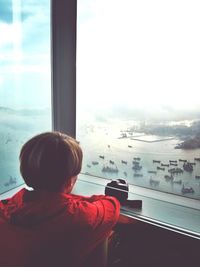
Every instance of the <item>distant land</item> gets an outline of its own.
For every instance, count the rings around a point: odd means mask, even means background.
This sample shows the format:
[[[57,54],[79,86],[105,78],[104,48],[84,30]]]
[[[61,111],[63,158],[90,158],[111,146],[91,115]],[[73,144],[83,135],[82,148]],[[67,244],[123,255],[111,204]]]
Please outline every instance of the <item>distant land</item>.
[[[149,135],[155,135],[164,137],[167,136],[172,136],[182,141],[174,147],[176,148],[174,149],[195,149],[200,148],[200,120],[195,120],[197,121],[191,121],[191,122],[190,126],[182,124],[181,125],[177,123],[177,125],[168,125],[160,123],[161,124],[149,124],[140,126],[137,130],[137,132],[143,133]],[[131,132],[135,130],[134,126],[131,130]]]
[[[200,148],[200,136],[195,136],[197,137],[191,138],[189,139],[184,141],[176,146],[175,148],[178,149],[195,149]]]

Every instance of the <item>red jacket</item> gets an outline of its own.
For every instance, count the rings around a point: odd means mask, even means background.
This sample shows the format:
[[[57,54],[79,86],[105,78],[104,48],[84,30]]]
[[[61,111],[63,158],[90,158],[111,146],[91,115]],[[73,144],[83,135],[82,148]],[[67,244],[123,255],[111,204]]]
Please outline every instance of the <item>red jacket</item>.
[[[112,228],[116,223],[119,216],[120,206],[119,202],[115,198],[101,195],[100,196],[84,197],[69,194],[45,192],[29,191],[24,188],[11,198],[4,201],[0,201],[0,266],[5,267],[43,267],[68,266],[72,267],[79,266],[87,256],[104,238],[108,236]]]

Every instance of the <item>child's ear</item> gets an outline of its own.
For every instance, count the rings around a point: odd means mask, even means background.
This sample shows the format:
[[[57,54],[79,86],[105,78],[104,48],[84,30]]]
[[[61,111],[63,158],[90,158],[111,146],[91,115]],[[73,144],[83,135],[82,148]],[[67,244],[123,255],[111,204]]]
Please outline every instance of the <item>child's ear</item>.
[[[78,176],[73,176],[69,178],[68,178],[65,185],[65,191],[64,189],[65,193],[70,193],[71,192],[73,188],[75,183],[76,183],[77,177]]]

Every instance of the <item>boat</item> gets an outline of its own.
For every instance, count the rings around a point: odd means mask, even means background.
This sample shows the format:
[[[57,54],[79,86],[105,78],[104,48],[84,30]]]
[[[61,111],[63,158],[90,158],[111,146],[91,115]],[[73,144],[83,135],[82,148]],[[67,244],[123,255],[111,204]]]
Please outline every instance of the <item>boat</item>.
[[[142,168],[142,166],[138,165],[135,165],[131,168],[136,171],[143,169]]]
[[[127,146],[130,148],[132,148],[132,146],[130,145]]]
[[[173,175],[172,174],[170,175],[165,175],[164,177],[166,181],[173,181],[174,179]]]
[[[155,186],[155,187],[159,185],[160,181],[158,180],[152,179],[152,176],[149,181],[149,182],[151,186]]]
[[[140,163],[140,162],[134,160],[133,159],[132,164],[137,165],[141,164]]]
[[[114,161],[110,160],[109,163],[113,165],[114,165]]]
[[[6,187],[17,183],[17,181],[16,177],[12,177],[10,174],[10,177],[8,181],[9,182],[7,182],[3,185],[6,186]]]
[[[127,161],[121,160],[122,165],[123,164],[127,164]]]
[[[180,162],[187,162],[187,160],[183,159],[179,159]]]
[[[178,166],[178,164],[176,163],[170,162],[170,166]]]
[[[94,165],[98,165],[100,163],[97,161],[92,161],[93,166]]]
[[[194,193],[195,192],[193,188],[191,187],[185,187],[183,183],[182,189],[181,190],[182,194],[190,193]]]
[[[174,174],[183,173],[183,169],[176,167],[178,168],[172,168],[167,171],[170,172],[172,174]]]
[[[160,163],[162,161],[158,160],[153,160],[153,163]]]
[[[184,170],[188,172],[192,172],[193,170],[193,165],[191,163],[187,162],[188,163],[184,162],[183,167]]]
[[[99,155],[99,158],[104,159],[105,157],[103,155]]]
[[[158,171],[153,171],[149,170],[148,173],[156,174],[157,172]]]
[[[162,167],[157,166],[157,170],[161,170],[164,171],[165,169],[166,168]]]
[[[102,171],[103,172],[114,173],[118,173],[118,169],[116,166],[115,168],[108,166],[103,166]]]
[[[138,161],[142,158],[138,157],[134,157],[133,159],[137,161]]]
[[[169,164],[167,164],[161,163],[161,166],[165,167],[169,167]]]
[[[195,175],[195,179],[200,179],[200,175]]]
[[[194,158],[194,160],[199,161],[200,161],[200,158]]]
[[[169,160],[170,163],[177,163],[177,160]]]

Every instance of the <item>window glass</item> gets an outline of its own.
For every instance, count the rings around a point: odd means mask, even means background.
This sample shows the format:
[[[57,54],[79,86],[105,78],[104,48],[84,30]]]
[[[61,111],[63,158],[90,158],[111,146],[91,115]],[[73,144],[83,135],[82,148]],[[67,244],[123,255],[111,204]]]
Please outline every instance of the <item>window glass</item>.
[[[200,2],[193,0],[170,0],[166,1],[154,0],[144,0],[140,1],[130,0],[78,0],[77,52],[77,134],[84,150],[83,173],[109,179],[124,178],[131,184],[189,198],[200,199],[200,99],[199,95],[200,83],[199,75],[200,71],[200,36]]]
[[[50,0],[44,0],[38,1],[30,0],[0,0],[0,30],[1,34],[0,43],[0,194],[23,183],[19,171],[19,151],[24,142],[35,134],[51,129],[51,93],[50,60]]]

